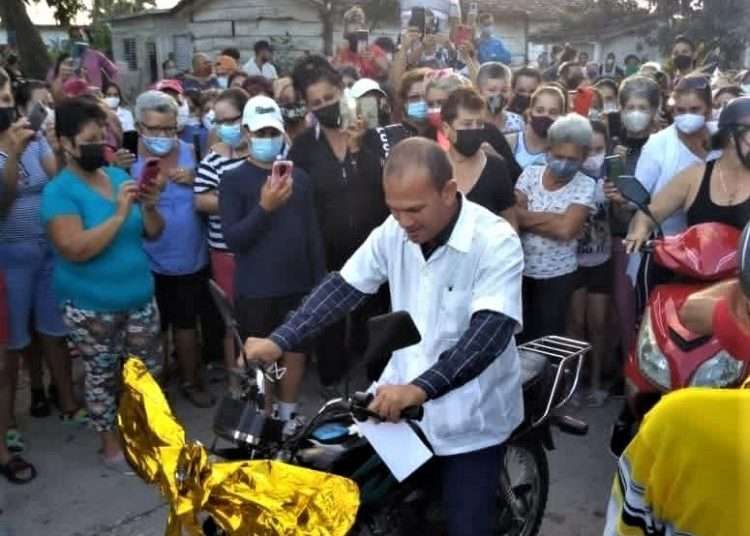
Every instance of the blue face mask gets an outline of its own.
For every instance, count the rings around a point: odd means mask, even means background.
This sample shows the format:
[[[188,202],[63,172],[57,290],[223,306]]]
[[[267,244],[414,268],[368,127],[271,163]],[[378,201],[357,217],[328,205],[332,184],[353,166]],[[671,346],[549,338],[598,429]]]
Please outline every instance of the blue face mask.
[[[175,140],[174,138],[145,136],[141,138],[146,149],[153,155],[161,157],[170,153],[174,146]]]
[[[221,124],[217,130],[217,134],[221,141],[234,149],[241,145],[243,140],[241,126],[240,124],[229,125]]]
[[[559,182],[569,182],[580,169],[580,163],[576,161],[565,159],[560,159],[552,157],[548,157],[548,167],[552,174],[557,178]]]
[[[422,121],[426,119],[428,111],[428,107],[426,101],[421,100],[416,102],[409,102],[407,105],[407,114],[408,118],[417,121]]]
[[[282,136],[271,138],[252,138],[250,152],[253,159],[265,163],[274,161],[281,151],[282,150],[284,141]]]

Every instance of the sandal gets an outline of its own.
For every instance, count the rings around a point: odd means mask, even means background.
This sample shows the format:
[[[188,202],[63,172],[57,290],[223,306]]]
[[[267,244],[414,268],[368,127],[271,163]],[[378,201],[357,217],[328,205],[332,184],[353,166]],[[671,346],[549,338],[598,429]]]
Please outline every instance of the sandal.
[[[31,389],[31,397],[30,416],[37,418],[41,418],[48,417],[51,413],[50,403],[43,388],[41,389]]]
[[[36,478],[37,474],[36,468],[30,463],[19,456],[14,456],[5,464],[0,464],[0,473],[10,482],[14,484],[27,484]],[[27,472],[29,473],[27,477],[19,476]]]
[[[88,423],[89,419],[88,413],[85,408],[79,408],[69,412],[61,412],[59,416],[61,421],[65,423],[84,425]]]
[[[195,406],[199,408],[208,408],[213,407],[216,401],[214,396],[204,387],[198,384],[192,384],[186,383],[181,386],[181,393]]]
[[[19,453],[24,451],[26,446],[22,436],[20,432],[17,428],[9,428],[5,435],[5,440],[6,446],[8,450],[14,453]]]

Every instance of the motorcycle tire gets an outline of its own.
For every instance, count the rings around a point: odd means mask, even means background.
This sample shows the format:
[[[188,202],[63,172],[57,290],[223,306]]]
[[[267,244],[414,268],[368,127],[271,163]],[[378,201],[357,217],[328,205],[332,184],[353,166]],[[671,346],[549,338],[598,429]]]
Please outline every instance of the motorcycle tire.
[[[513,457],[521,460],[523,465],[533,473],[531,482],[514,482],[513,474],[509,476],[513,493],[529,511],[524,512],[522,523],[515,519],[502,489],[498,491],[499,507],[497,536],[537,536],[540,530],[543,519],[549,491],[549,468],[546,453],[542,444],[535,441],[523,441],[508,444],[505,454],[504,466],[508,469],[508,463]]]

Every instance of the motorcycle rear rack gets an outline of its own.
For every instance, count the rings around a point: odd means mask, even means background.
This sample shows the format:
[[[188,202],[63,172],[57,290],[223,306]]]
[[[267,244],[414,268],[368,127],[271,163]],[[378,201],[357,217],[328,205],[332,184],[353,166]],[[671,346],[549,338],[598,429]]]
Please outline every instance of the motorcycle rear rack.
[[[547,336],[523,344],[518,347],[519,351],[532,352],[546,357],[555,373],[550,392],[543,414],[531,426],[536,427],[547,419],[551,411],[558,409],[565,405],[573,395],[578,385],[583,364],[583,357],[591,350],[591,345],[586,342],[559,336]]]

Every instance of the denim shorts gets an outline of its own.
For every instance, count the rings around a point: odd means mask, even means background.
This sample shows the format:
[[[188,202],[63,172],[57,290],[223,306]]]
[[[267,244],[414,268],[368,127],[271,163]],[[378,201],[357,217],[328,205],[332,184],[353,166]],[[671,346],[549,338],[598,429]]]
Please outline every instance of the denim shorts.
[[[63,321],[61,309],[54,292],[52,279],[54,258],[51,245],[45,239],[0,243],[0,268],[5,274],[7,294],[8,322],[9,331],[8,350],[20,350],[31,344],[31,327],[41,334],[51,336],[66,336],[68,331]]]

